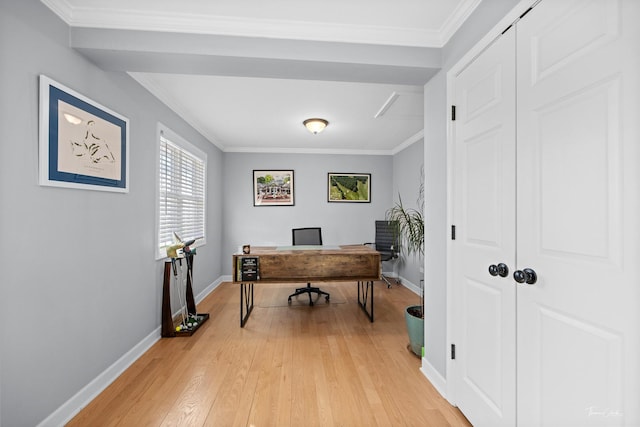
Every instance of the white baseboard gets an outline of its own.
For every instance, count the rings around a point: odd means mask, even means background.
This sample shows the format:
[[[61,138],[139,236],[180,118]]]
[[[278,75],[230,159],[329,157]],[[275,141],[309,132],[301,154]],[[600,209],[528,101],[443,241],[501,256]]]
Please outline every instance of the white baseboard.
[[[400,276],[400,280],[403,286],[407,288],[413,292],[417,295],[420,295],[420,287],[416,285],[408,280]]]
[[[224,282],[233,282],[232,275],[224,275],[226,276],[221,276],[219,280],[219,283]]]
[[[154,344],[161,338],[161,325],[160,325],[114,363],[90,382],[45,419],[37,425],[40,427],[59,427],[63,426],[68,422],[96,397],[103,391],[150,348]],[[223,282],[230,280],[231,276],[222,276],[207,287],[195,297],[196,304],[200,302]]]
[[[121,357],[113,364],[95,378],[71,398],[41,422],[37,427],[54,427],[63,426],[69,421],[83,408],[87,405],[116,379],[154,344],[161,338],[161,327],[159,327],[151,333]]]
[[[447,388],[446,379],[429,363],[427,359],[423,357],[422,360],[422,366],[420,370],[423,374],[440,394],[441,394],[443,398],[447,399],[446,392]]]
[[[382,274],[383,275],[388,278],[393,279],[399,278],[398,274],[396,272],[390,271],[392,272],[387,272],[383,271]]]
[[[208,286],[202,291],[199,294],[194,297],[196,304],[198,304],[222,283],[226,281],[226,282],[231,281],[231,277],[230,275],[228,276],[222,276],[220,277]]]

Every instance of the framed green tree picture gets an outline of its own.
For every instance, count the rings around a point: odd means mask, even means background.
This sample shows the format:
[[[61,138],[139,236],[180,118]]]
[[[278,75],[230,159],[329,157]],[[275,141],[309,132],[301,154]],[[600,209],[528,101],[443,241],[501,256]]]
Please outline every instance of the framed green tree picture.
[[[371,174],[363,173],[328,173],[328,202],[340,202],[363,203],[369,203],[371,200]]]

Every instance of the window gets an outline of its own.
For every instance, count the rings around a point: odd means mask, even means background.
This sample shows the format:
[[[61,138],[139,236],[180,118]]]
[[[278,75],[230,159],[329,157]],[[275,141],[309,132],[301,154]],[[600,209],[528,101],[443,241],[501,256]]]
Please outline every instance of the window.
[[[167,128],[159,123],[158,128],[159,149],[158,176],[157,242],[157,247],[156,259],[166,258],[166,247],[174,243],[174,232],[184,241],[194,239],[199,239],[192,247],[200,246],[206,243],[205,234],[205,212],[206,200],[205,196],[206,168],[206,154],[184,140]]]

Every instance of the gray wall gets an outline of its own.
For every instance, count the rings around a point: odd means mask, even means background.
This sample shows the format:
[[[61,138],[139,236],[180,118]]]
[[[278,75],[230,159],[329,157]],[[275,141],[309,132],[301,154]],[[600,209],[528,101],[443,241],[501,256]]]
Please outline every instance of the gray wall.
[[[68,47],[68,27],[37,0],[1,0],[0,7],[0,127],[3,137],[0,146],[0,255],[2,274],[0,285],[0,369],[1,424],[8,427],[35,426],[142,340],[159,328],[163,263],[154,259],[156,184],[156,122],[162,122],[208,154],[208,244],[197,251],[194,293],[199,293],[221,275],[221,239],[222,153],[125,74],[103,72]],[[38,186],[38,76],[42,73],[130,119],[130,192],[126,194]]]
[[[241,244],[262,245],[291,245],[291,228],[322,226],[323,243],[330,245],[349,244],[359,244],[373,241],[375,234],[374,220],[383,218],[392,201],[392,156],[358,155],[225,153],[223,170],[225,199],[222,205],[224,229],[223,234],[224,274],[231,275],[231,256]],[[294,169],[295,206],[253,206],[253,169]],[[361,173],[371,173],[371,203],[327,203],[327,176],[328,172]]]
[[[394,203],[398,202],[400,196],[402,199],[402,204],[407,208],[418,209],[418,198],[421,175],[421,170],[424,164],[424,145],[422,139],[393,156],[393,193]],[[423,260],[419,255],[402,255],[398,261],[398,274],[412,290],[419,293],[420,281],[424,274],[420,272]],[[419,304],[421,299],[417,298],[414,304]]]
[[[445,378],[448,347],[446,340],[446,288],[446,257],[448,233],[447,214],[447,150],[446,146],[447,128],[446,79],[446,72],[503,17],[517,4],[520,0],[492,0],[482,2],[461,28],[451,39],[443,49],[443,69],[426,84],[424,89],[425,107],[425,218],[425,251],[426,255],[425,264],[425,357],[428,363]]]

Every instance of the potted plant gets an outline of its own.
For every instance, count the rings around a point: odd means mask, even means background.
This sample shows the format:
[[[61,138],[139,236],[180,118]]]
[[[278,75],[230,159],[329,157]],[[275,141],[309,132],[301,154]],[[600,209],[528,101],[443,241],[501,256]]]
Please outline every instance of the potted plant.
[[[396,204],[387,211],[386,219],[397,223],[398,238],[400,246],[400,252],[407,255],[414,255],[422,258],[424,251],[424,218],[422,210],[423,205],[424,189],[422,181],[419,188],[418,209],[408,208],[404,207],[400,194]],[[422,349],[424,345],[424,311],[423,282],[421,279],[420,284],[420,305],[412,305],[405,308],[405,316],[410,343],[409,345],[412,352],[421,358],[422,354]]]

